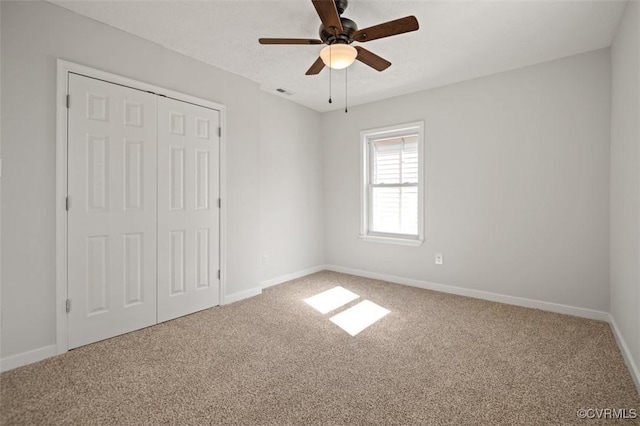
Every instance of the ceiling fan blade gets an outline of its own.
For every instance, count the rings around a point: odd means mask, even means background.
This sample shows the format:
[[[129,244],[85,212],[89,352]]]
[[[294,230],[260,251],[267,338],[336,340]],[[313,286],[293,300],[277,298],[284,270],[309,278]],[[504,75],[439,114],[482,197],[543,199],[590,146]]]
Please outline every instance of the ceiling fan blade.
[[[318,57],[317,59],[309,69],[306,73],[306,75],[315,75],[319,73],[324,67],[325,65],[323,61],[322,62],[322,58]]]
[[[356,31],[353,35],[353,40],[360,42],[365,42],[386,37],[413,31],[418,30],[419,26],[418,22],[415,16],[408,16],[396,20],[390,21]]]
[[[322,40],[316,39],[309,39],[287,38],[260,38],[258,43],[265,45],[312,45],[323,44]]]
[[[311,0],[327,32],[332,33],[336,32],[334,35],[340,34],[344,31],[341,22],[334,0]],[[331,29],[335,27],[335,31]]]
[[[390,67],[392,63],[366,49],[359,46],[354,46],[358,52],[356,59],[373,68],[378,71],[382,71]]]

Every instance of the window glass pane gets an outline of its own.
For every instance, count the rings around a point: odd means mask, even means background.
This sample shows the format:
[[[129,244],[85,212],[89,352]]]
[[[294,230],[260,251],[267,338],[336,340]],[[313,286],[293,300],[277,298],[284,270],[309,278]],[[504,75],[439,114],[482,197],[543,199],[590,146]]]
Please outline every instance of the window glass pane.
[[[372,151],[372,184],[380,184],[418,183],[418,135],[408,135],[410,136],[375,140],[371,141]]]
[[[401,234],[414,235],[418,234],[418,187],[398,187],[394,188],[378,187],[372,187],[372,214],[370,232]]]

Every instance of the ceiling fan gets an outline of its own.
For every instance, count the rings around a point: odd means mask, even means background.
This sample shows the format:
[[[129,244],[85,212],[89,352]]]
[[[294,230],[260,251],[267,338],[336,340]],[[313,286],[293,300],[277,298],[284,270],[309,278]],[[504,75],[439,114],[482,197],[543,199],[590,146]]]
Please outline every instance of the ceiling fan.
[[[320,39],[280,38],[259,38],[259,44],[286,45],[297,45],[302,44],[315,45],[326,44],[328,47],[323,48],[319,57],[307,71],[305,75],[316,75],[326,66],[335,69],[346,68],[357,60],[379,71],[387,69],[392,63],[360,46],[350,46],[354,41],[362,43],[382,38],[418,30],[419,26],[416,16],[408,16],[359,30],[355,22],[341,16],[348,4],[348,0],[311,0],[322,22],[319,29]]]

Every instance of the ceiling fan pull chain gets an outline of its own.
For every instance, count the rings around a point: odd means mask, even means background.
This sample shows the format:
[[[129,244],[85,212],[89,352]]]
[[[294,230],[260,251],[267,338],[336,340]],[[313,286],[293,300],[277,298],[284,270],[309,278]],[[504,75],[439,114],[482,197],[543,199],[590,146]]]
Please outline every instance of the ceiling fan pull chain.
[[[333,68],[329,67],[329,98],[328,102],[331,103],[332,103],[331,92],[332,92],[331,87],[332,81],[331,83],[332,77],[331,79],[332,75],[331,71],[332,69]],[[332,63],[331,54],[332,50],[330,44],[329,54],[330,52],[330,61],[329,59],[330,64]]]
[[[345,68],[345,113],[348,113],[348,93],[347,88],[348,84],[348,68],[349,67]]]

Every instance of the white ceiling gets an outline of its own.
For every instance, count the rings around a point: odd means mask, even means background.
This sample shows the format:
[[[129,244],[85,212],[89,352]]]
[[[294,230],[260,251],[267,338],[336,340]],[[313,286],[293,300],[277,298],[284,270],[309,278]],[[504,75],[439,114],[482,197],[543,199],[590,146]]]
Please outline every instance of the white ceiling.
[[[416,15],[421,30],[361,44],[366,48],[391,61],[393,66],[379,73],[358,61],[348,69],[349,105],[355,105],[474,78],[609,46],[622,15],[626,2],[622,0],[594,1],[539,0],[467,1],[351,0],[343,16],[352,19],[362,28],[409,15]],[[328,104],[329,74],[327,67],[318,76],[306,76],[305,72],[317,57],[323,45],[258,45],[258,37],[285,37],[318,38],[319,19],[310,0],[258,0],[160,1],[50,0],[58,5],[259,83],[263,90],[274,93],[276,88],[284,88],[293,93],[288,99],[319,111],[344,108],[344,70],[333,71],[333,104]]]

